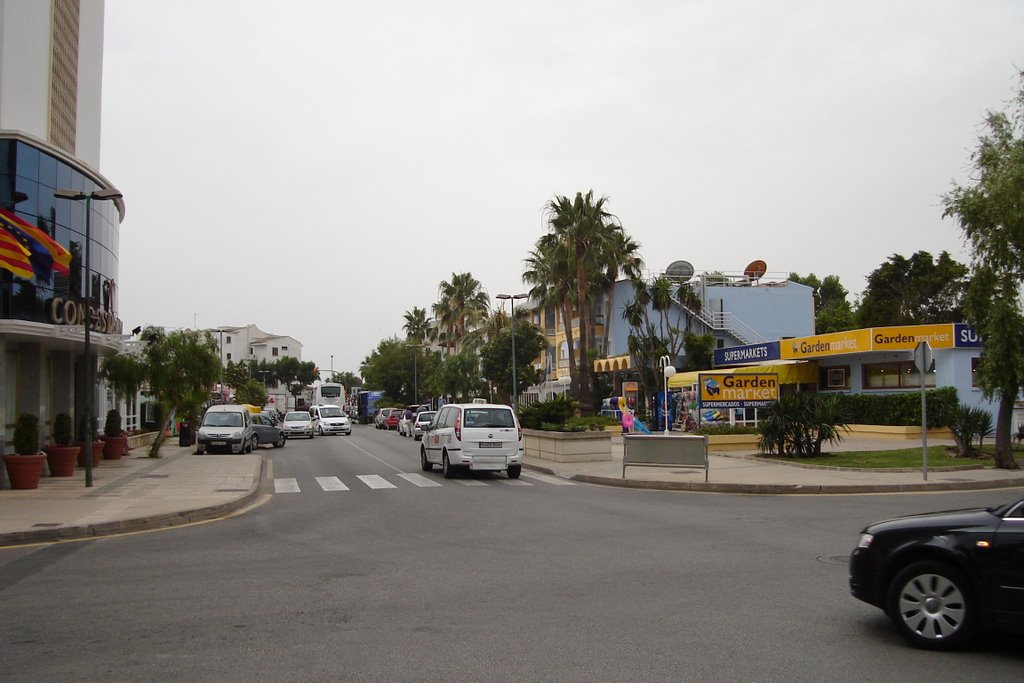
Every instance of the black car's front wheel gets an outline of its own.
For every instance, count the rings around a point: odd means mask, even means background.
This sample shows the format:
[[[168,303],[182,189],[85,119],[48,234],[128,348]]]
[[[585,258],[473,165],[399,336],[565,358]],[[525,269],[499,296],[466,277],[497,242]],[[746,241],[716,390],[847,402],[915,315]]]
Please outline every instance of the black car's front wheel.
[[[977,607],[972,586],[966,576],[957,568],[947,563],[933,560],[924,560],[909,565],[896,575],[890,587],[887,606],[890,617],[901,635],[916,647],[933,650],[952,650],[967,644],[977,632]]]

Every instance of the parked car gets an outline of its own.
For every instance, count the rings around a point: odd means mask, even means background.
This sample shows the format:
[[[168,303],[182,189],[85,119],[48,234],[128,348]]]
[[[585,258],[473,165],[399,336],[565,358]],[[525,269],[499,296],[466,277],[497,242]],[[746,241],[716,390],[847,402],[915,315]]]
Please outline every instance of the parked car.
[[[254,414],[251,418],[253,430],[256,435],[257,439],[259,445],[266,444],[271,444],[276,448],[280,448],[284,446],[286,441],[286,436],[285,432],[274,424],[269,417],[264,414]]]
[[[416,413],[415,412],[415,407],[408,407],[401,412],[398,422],[398,432],[400,436],[412,437],[412,428]]]
[[[416,414],[411,430],[411,434],[414,439],[418,441],[422,438],[425,428],[431,421],[436,412],[434,411],[422,411]]]
[[[283,430],[288,438],[303,437],[314,438],[314,429],[313,422],[309,413],[305,411],[291,411],[286,414],[282,424]]]
[[[311,407],[309,412],[314,424],[314,428],[319,435],[336,434],[351,435],[351,423],[348,417],[338,405],[318,405]]]
[[[935,650],[949,650],[963,646],[984,629],[1024,632],[1024,498],[1001,506],[915,515],[871,524],[864,529],[850,559],[850,588],[853,596],[885,611],[900,634],[914,646]]]
[[[424,471],[431,471],[434,464],[440,464],[445,477],[452,478],[458,470],[489,471],[506,471],[509,478],[519,478],[521,471],[524,449],[522,429],[512,409],[507,405],[473,403],[469,404],[449,404],[439,410],[425,429],[420,448],[421,466]]]
[[[209,407],[204,415],[197,434],[196,453],[202,455],[208,450],[226,450],[233,453],[243,453],[250,452],[257,446],[257,438],[253,430],[251,419],[253,415],[245,406],[232,404],[221,404]]]
[[[385,429],[384,421],[391,408],[379,408],[374,415],[374,424],[376,429]]]
[[[276,410],[265,410],[260,413],[273,425],[278,425],[281,420],[280,416]]]

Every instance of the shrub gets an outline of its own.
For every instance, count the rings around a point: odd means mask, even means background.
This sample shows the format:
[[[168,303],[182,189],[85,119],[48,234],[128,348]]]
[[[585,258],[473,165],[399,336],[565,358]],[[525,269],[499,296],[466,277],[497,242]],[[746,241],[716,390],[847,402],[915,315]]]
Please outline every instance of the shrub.
[[[958,449],[958,457],[971,457],[978,455],[983,439],[993,433],[992,419],[991,414],[980,408],[959,404],[952,412],[952,417],[949,426]],[[978,438],[978,449],[974,447],[974,438]]]
[[[60,446],[66,446],[70,445],[72,438],[72,417],[67,413],[60,413],[55,416],[54,423],[54,434],[53,434],[55,445]]]
[[[619,421],[614,417],[599,415],[585,417],[570,417],[563,426],[565,427],[564,431],[602,431],[605,427],[619,424]]]
[[[119,412],[115,409],[112,409],[107,412],[104,428],[104,435],[107,437],[115,437],[120,435],[121,431],[121,417]]]
[[[18,418],[15,427],[13,437],[13,443],[16,455],[36,455],[39,451],[39,421],[37,416],[23,412]]]
[[[726,424],[705,424],[692,432],[699,435],[724,435],[747,434],[754,434],[758,433],[758,428],[753,426],[739,425]]]
[[[522,408],[518,411],[519,421],[524,428],[533,429],[545,429],[544,424],[555,425],[554,429],[547,430],[556,430],[575,414],[579,406],[577,401],[559,395],[550,400],[538,402],[530,406]]]
[[[907,392],[876,394],[836,394],[840,411],[845,417],[846,423],[897,426],[921,424],[920,391],[905,391]],[[950,426],[955,408],[959,405],[955,387],[946,387],[939,389],[926,390],[927,427],[933,428]]]
[[[808,393],[798,393],[783,396],[766,410],[766,414],[758,426],[759,438],[759,448],[764,452],[785,455],[807,456],[820,454],[822,442],[836,443],[841,440],[841,432],[846,429],[846,420],[842,412],[838,395],[819,395]]]

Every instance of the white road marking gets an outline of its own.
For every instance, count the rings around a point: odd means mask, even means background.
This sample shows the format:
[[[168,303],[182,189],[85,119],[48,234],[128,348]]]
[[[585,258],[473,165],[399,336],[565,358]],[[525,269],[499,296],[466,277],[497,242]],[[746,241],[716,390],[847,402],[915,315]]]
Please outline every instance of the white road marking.
[[[531,486],[535,485],[520,479],[497,479],[496,481],[500,482],[507,485],[514,486]]]
[[[537,480],[554,485],[577,485],[575,482],[560,478],[542,474],[530,472],[530,473],[523,471],[522,476]]]
[[[439,487],[443,485],[438,482],[417,473],[399,473],[398,476],[415,485],[421,487]]]
[[[276,478],[274,481],[275,493],[294,493],[301,492],[297,481],[295,478]]]
[[[346,491],[350,490],[341,480],[336,477],[331,476],[329,477],[316,477],[316,480],[324,491]]]
[[[456,482],[462,485],[467,486],[490,486],[485,482],[474,479],[455,479]]]
[[[367,486],[372,489],[394,489],[398,487],[378,475],[357,475],[357,478],[363,482]]]

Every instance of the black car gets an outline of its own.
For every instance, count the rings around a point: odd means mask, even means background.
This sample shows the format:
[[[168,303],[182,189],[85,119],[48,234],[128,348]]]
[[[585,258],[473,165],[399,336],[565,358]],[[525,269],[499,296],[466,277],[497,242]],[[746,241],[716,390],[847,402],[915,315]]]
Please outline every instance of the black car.
[[[254,414],[251,418],[252,427],[260,445],[270,443],[276,448],[280,448],[284,446],[286,441],[287,435],[282,429],[271,422],[270,418],[262,414]]]
[[[852,596],[885,610],[902,636],[915,646],[935,650],[950,650],[964,645],[984,629],[1024,631],[1024,498],[1011,503],[988,509],[972,509],[917,515],[880,522],[866,526],[849,560],[850,585]]]

